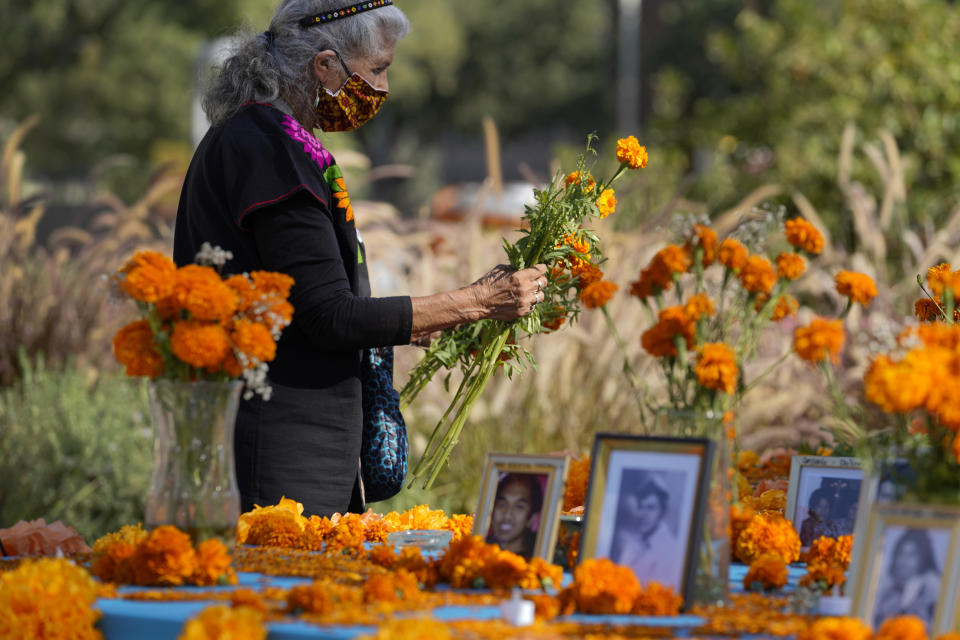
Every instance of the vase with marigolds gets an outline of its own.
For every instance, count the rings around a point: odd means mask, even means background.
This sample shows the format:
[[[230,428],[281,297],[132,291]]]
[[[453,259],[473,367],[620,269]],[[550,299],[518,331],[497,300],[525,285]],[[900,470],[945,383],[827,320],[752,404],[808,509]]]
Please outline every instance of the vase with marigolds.
[[[711,411],[677,410],[661,410],[657,415],[654,431],[657,435],[686,438],[706,438],[714,442],[715,452],[709,468],[705,470],[709,483],[709,491],[706,497],[704,519],[701,537],[691,547],[695,554],[697,565],[692,592],[693,604],[708,605],[721,605],[727,602],[729,594],[729,573],[731,553],[730,542],[730,508],[735,501],[731,480],[733,466],[732,439],[727,435],[734,430],[728,418],[725,422],[722,414]]]
[[[268,400],[272,392],[266,378],[267,362],[274,360],[279,335],[292,319],[293,308],[287,300],[294,280],[285,274],[257,271],[224,277],[219,272],[232,257],[231,253],[205,243],[193,264],[178,267],[170,258],[152,251],[138,251],[111,280],[116,293],[135,302],[141,318],[119,329],[113,340],[114,354],[129,375],[149,378],[149,399],[155,430],[154,465],[146,503],[146,526],[173,525],[190,534],[195,543],[212,537],[231,545],[240,507],[234,460],[234,427],[242,391],[247,398],[257,394]]]
[[[234,454],[234,428],[242,385],[239,381],[205,381],[189,382],[170,380],[156,380],[149,383],[149,400],[155,431],[153,470],[146,501],[146,524],[148,528],[172,524],[190,535],[194,543],[214,537],[229,545],[234,539],[235,527],[240,514],[240,498],[236,478]]]

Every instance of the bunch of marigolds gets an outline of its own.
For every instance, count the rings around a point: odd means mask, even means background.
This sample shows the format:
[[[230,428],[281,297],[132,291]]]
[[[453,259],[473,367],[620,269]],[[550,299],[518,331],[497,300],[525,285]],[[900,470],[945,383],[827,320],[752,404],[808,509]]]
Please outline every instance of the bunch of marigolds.
[[[129,375],[186,380],[223,380],[244,376],[249,390],[269,397],[270,391],[265,379],[266,363],[274,359],[280,333],[292,320],[293,308],[287,300],[294,280],[284,274],[261,271],[222,278],[215,268],[202,264],[192,264],[179,268],[167,257],[154,251],[139,251],[114,276],[113,283],[117,293],[136,301],[141,318],[120,329],[113,339],[114,354]],[[233,256],[227,252],[206,246],[198,258],[208,257],[220,266]]]

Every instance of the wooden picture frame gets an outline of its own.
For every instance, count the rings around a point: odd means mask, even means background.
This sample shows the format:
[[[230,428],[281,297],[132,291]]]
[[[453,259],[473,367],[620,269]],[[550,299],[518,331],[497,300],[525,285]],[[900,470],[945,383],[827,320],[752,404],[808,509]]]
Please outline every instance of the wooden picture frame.
[[[808,550],[812,542],[821,536],[834,537],[854,534],[858,503],[864,476],[860,460],[852,457],[806,456],[792,456],[785,517],[792,522],[801,540],[801,550]],[[816,510],[816,506],[810,504],[815,500],[821,507],[826,504],[827,516],[811,513],[811,507]]]
[[[679,438],[601,433],[594,440],[591,474],[587,494],[585,523],[580,544],[579,558],[607,557],[618,563],[630,566],[641,583],[654,581],[673,588],[687,603],[691,601],[710,486],[709,474],[715,453],[715,444],[707,438]]]
[[[516,553],[528,560],[537,556],[552,563],[557,536],[558,524],[569,465],[569,458],[565,456],[538,456],[511,454],[488,454],[485,464],[473,533]]]

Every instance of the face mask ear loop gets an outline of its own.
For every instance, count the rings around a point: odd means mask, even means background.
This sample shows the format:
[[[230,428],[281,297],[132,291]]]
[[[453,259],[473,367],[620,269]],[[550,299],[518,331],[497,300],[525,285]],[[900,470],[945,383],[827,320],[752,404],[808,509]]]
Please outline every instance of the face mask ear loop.
[[[352,75],[344,61],[339,53],[335,49],[334,52],[346,73],[348,78],[349,79]]]

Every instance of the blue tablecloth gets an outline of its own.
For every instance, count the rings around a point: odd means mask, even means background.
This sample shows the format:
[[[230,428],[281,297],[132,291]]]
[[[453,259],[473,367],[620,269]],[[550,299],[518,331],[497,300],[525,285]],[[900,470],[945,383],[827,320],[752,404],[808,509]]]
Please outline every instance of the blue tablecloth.
[[[100,625],[106,640],[175,640],[187,620],[214,602],[202,601],[179,602],[175,601],[138,601],[118,599],[101,599],[96,603],[103,615]],[[269,623],[268,640],[296,640],[306,638],[317,640],[345,640],[375,632],[375,628],[368,626],[320,626],[299,622]],[[703,621],[695,616],[657,617],[617,616],[592,616],[576,614],[565,619],[581,623],[621,625],[657,626],[678,629],[678,635],[684,635],[684,631],[699,626]],[[449,606],[436,609],[432,613],[436,619],[447,620],[469,619],[486,620],[499,618],[499,609],[493,606],[468,607],[462,606]],[[279,577],[248,573],[239,573],[237,578],[240,586],[254,587],[272,586],[284,588],[311,582],[308,578]],[[747,569],[745,565],[733,564],[730,571],[731,592],[743,591],[742,581]],[[803,566],[790,566],[789,583],[785,591],[792,591],[805,571]],[[142,590],[135,587],[125,587],[118,590],[122,594]],[[211,588],[182,587],[183,591],[209,591]],[[570,574],[565,574],[564,584],[570,581]],[[233,587],[218,587],[227,591]]]

